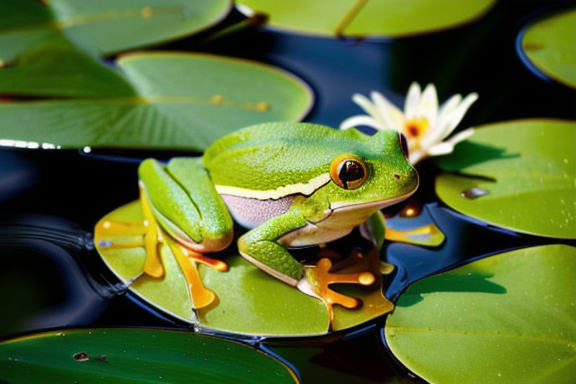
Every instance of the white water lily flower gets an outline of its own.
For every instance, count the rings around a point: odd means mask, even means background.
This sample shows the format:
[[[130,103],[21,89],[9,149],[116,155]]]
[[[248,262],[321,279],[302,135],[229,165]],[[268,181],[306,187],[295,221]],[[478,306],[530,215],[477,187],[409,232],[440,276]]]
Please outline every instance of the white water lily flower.
[[[378,130],[393,129],[403,134],[407,140],[409,149],[410,163],[415,164],[427,157],[447,154],[452,152],[455,144],[471,136],[474,132],[473,128],[469,128],[444,141],[452,132],[460,122],[471,105],[479,96],[475,93],[471,93],[463,99],[460,94],[454,95],[439,108],[436,87],[429,83],[422,93],[418,83],[414,82],[409,89],[404,108],[404,113],[392,104],[380,93],[375,91],[371,92],[372,101],[360,94],[354,94],[352,98],[354,102],[364,109],[369,115],[358,115],[347,119],[341,123],[340,129],[346,129],[362,125],[372,127]]]

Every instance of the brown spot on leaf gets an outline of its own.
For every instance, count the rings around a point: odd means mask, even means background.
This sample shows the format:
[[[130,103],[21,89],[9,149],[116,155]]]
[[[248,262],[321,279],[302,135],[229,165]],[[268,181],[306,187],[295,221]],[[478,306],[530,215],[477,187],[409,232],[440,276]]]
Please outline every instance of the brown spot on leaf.
[[[85,352],[80,352],[75,354],[74,353],[73,358],[74,360],[82,362],[90,360],[90,359],[89,355]]]

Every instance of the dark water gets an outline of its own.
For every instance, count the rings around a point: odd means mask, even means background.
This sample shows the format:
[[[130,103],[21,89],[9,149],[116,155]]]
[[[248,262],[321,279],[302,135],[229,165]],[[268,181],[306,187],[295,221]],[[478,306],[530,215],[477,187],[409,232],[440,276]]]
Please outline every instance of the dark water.
[[[138,159],[150,156],[168,158],[175,152],[99,150],[87,155],[79,151],[45,151],[6,148],[0,151],[0,337],[9,337],[15,333],[65,326],[155,326],[188,329],[186,325],[170,319],[141,303],[118,285],[114,277],[104,266],[91,246],[91,229],[103,215],[138,197],[136,169]],[[503,1],[476,23],[453,30],[400,40],[380,41],[335,40],[247,30],[201,47],[203,51],[267,62],[286,69],[304,79],[313,89],[318,99],[306,121],[337,127],[343,119],[362,112],[350,99],[352,94],[378,90],[398,105],[403,105],[403,99],[411,81],[436,84],[441,102],[454,93],[478,92],[480,96],[459,126],[464,127],[518,118],[545,117],[576,119],[576,92],[534,74],[522,61],[516,50],[516,39],[527,22],[545,10],[576,3],[563,1]],[[383,251],[388,261],[398,267],[386,291],[387,297],[396,298],[411,282],[469,261],[504,250],[551,242],[546,239],[503,231],[463,217],[438,202],[430,183],[434,169],[420,169],[424,182],[417,197],[448,238],[441,247],[431,248],[388,242]],[[391,357],[382,341],[381,330],[384,318],[348,332],[321,337],[290,340],[267,340],[258,346],[279,355],[298,371],[305,383],[379,383],[398,377],[409,377],[409,373]],[[178,50],[196,50],[202,36],[183,39],[161,48]],[[240,15],[231,15],[228,24],[240,19]]]

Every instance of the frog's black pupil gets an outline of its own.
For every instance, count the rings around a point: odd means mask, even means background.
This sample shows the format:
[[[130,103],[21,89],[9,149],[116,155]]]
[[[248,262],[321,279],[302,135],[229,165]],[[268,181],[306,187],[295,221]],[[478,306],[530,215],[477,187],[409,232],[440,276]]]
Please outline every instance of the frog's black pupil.
[[[339,178],[345,186],[348,182],[352,182],[364,178],[365,174],[364,169],[358,162],[350,160],[346,160],[342,166],[339,173]]]

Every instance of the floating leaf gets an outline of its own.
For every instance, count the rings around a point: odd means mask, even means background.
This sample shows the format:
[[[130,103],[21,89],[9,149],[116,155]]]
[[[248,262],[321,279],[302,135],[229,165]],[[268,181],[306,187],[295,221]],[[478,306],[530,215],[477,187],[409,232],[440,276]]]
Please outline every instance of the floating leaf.
[[[66,43],[61,44],[46,44],[31,49],[20,55],[16,64],[0,69],[0,94],[7,94],[19,96],[46,97],[83,97],[90,98],[135,97],[136,93],[132,86],[119,73],[109,66],[103,64],[79,49]]]
[[[242,334],[292,336],[315,335],[348,328],[367,322],[390,311],[394,307],[382,294],[381,279],[376,275],[377,284],[370,284],[369,289],[365,287],[352,287],[348,284],[335,284],[339,292],[362,300],[365,305],[352,310],[335,305],[333,322],[327,307],[322,301],[280,281],[263,272],[240,256],[234,248],[219,255],[228,264],[229,270],[225,272],[200,264],[194,264],[192,278],[183,272],[183,267],[190,268],[190,260],[177,260],[177,255],[168,243],[163,243],[159,245],[165,272],[161,277],[154,278],[142,273],[146,257],[143,239],[145,229],[141,202],[135,201],[119,208],[106,215],[96,226],[94,240],[98,251],[109,268],[142,300],[170,315],[202,328]],[[328,275],[337,283],[339,278],[359,274],[371,264],[375,264],[377,274],[381,268],[377,251],[360,257],[362,263],[350,265]],[[209,305],[198,305],[198,297],[189,289],[190,285],[199,287],[201,297],[214,293],[217,299]]]
[[[576,54],[574,54],[574,36],[576,36],[576,8],[572,9],[556,13],[537,21],[529,26],[523,33],[521,42],[522,46],[522,51],[528,59],[536,68],[547,76],[564,84],[576,89]]]
[[[326,308],[321,302],[276,279],[271,277],[246,261],[240,255],[225,258],[231,270],[225,273],[218,272],[206,267],[200,268],[204,284],[218,295],[219,303],[215,308],[201,309],[199,313],[199,322],[209,328],[238,333],[265,335],[299,335],[322,334],[328,331],[330,323]]]
[[[472,137],[456,146],[452,154],[440,157],[435,161],[447,172],[437,176],[435,188],[439,197],[452,208],[465,214],[489,223],[516,231],[557,238],[576,238],[576,156],[573,149],[576,138],[576,122],[556,120],[532,119],[493,124],[478,128]]]
[[[296,0],[287,2],[280,2],[272,0],[240,0],[241,9],[248,13],[247,8],[252,11],[265,13],[270,15],[270,26],[279,29],[317,35],[337,36],[342,35],[358,37],[372,36],[377,37],[395,37],[429,32],[454,27],[471,21],[481,16],[493,6],[495,0],[469,0],[465,1],[453,0],[412,0],[408,2],[401,0],[332,0],[329,4],[319,1]]]
[[[549,245],[518,250],[479,260],[446,273],[424,279],[413,284],[400,298],[393,314],[388,317],[385,328],[386,340],[394,355],[415,373],[430,382],[443,383],[489,382],[494,383],[574,383],[576,368],[576,306],[574,302],[576,290],[573,280],[576,273],[576,248],[563,245]]]
[[[246,383],[268,382],[283,383],[298,383],[297,376],[284,364],[268,355],[241,344],[204,335],[185,332],[163,330],[114,328],[110,329],[79,329],[44,332],[0,342],[0,377],[2,382],[19,383],[29,383],[33,382],[52,383],[74,382],[85,383],[120,382],[125,383]]]
[[[105,96],[82,99],[47,100],[22,102],[0,103],[0,135],[1,139],[52,143],[64,148],[77,148],[85,146],[105,147],[169,148],[202,151],[216,139],[239,128],[263,122],[300,120],[309,110],[313,97],[309,88],[302,81],[283,71],[258,63],[203,54],[145,53],[126,56],[117,61],[117,65],[125,77],[127,85]],[[118,83],[118,77],[110,78],[110,86]],[[93,81],[101,71],[90,73]],[[80,76],[79,85],[84,81]],[[23,87],[30,87],[23,82]]]
[[[0,62],[12,62],[21,53],[45,44],[64,44],[69,41],[92,54],[106,55],[128,49],[161,42],[203,30],[217,23],[228,13],[231,7],[231,0],[194,1],[184,0],[150,0],[143,3],[139,0],[55,0],[45,1],[23,0],[1,0],[0,5]]]
[[[392,217],[386,218],[386,239],[392,241],[414,244],[433,247],[438,246],[443,243],[445,239],[445,235],[433,220],[426,205],[423,210],[419,205],[414,204],[411,199],[401,213]]]
[[[181,270],[172,253],[168,247],[162,247],[162,258],[166,271],[163,278],[157,279],[142,275],[131,284],[130,289],[142,299],[171,315],[191,323],[199,322],[205,327],[239,333],[266,334],[321,334],[327,332],[329,325],[329,318],[326,309],[321,302],[269,276],[237,255],[226,258],[230,270],[226,272],[220,272],[207,268],[199,268],[204,285],[218,295],[218,304],[199,311],[198,319],[193,311],[193,300],[189,296],[186,281]],[[111,236],[97,227],[95,239],[99,252],[109,267],[126,283],[141,273],[146,255],[143,247],[141,234],[134,234],[134,228],[144,219],[139,200],[119,208],[103,218],[101,223],[129,223],[131,233],[127,232],[126,236]],[[136,246],[116,248],[111,244],[136,244]]]

